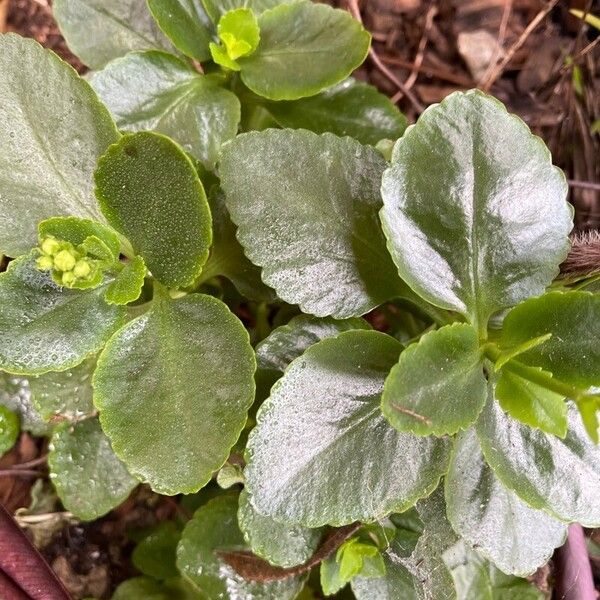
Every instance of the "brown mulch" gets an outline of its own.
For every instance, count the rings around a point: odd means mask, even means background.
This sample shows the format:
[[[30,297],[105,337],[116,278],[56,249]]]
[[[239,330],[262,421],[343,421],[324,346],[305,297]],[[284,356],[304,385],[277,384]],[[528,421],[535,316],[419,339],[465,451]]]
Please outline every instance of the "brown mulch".
[[[576,207],[576,222],[580,230],[600,229],[600,191],[591,185],[600,181],[600,125],[592,126],[600,120],[600,45],[597,32],[569,14],[569,8],[591,9],[592,0],[330,0],[331,4],[360,11],[366,27],[372,32],[374,55],[367,61],[360,74],[392,98],[413,122],[426,105],[437,102],[455,90],[479,87],[492,93],[505,103],[510,111],[520,115],[551,149],[555,163],[564,169],[571,184],[571,201]],[[121,507],[103,519],[89,524],[69,525],[56,534],[45,550],[45,556],[75,597],[107,597],[118,582],[133,574],[128,558],[132,545],[126,534],[127,528],[144,526],[166,517],[173,505],[142,488]],[[13,31],[34,38],[83,72],[86,68],[68,49],[52,17],[50,0],[0,0],[0,31]],[[29,503],[32,479],[11,477],[0,479],[0,500],[12,511]],[[0,462],[0,469],[33,460],[40,455],[40,444],[25,434],[16,448]],[[600,574],[600,558],[595,566]],[[592,11],[600,13],[597,3]]]

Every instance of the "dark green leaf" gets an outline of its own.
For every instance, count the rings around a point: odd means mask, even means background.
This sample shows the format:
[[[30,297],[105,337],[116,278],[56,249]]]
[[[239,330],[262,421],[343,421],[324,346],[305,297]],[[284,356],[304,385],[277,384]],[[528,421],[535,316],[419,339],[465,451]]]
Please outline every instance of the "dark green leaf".
[[[359,23],[346,11],[307,1],[283,4],[265,12],[258,18],[261,40],[257,50],[249,56],[239,59],[242,80],[254,93],[272,100],[291,100],[314,95],[348,77],[365,60],[370,44],[370,36]]]
[[[28,378],[32,402],[43,419],[52,420],[55,416],[71,420],[77,420],[92,414],[94,410],[92,399],[93,393],[91,383],[92,376],[96,362],[94,358],[86,360],[71,370],[56,372],[50,372],[40,376]]]
[[[446,441],[398,432],[387,423],[379,408],[384,379],[402,349],[400,343],[383,333],[358,330],[346,332],[313,345],[289,366],[258,413],[257,426],[250,436],[247,449],[246,483],[254,506],[261,513],[280,521],[316,527],[326,524],[340,526],[357,520],[373,521],[391,512],[404,510],[434,489],[447,465],[448,445]]]
[[[540,294],[558,273],[558,266],[569,250],[568,234],[572,226],[571,212],[566,200],[567,184],[561,171],[552,166],[549,152],[541,140],[533,135],[522,121],[507,112],[500,102],[478,91],[454,93],[422,114],[418,122],[395,145],[391,167],[384,173],[382,191],[385,204],[381,214],[390,250],[402,277],[416,292],[434,305],[464,313],[483,335],[492,312],[514,305],[530,296]]]
[[[514,491],[528,504],[534,508],[542,509],[562,520],[578,522],[586,526],[593,527],[600,525],[600,450],[589,438],[583,427],[576,407],[570,403],[568,413],[569,429],[565,438],[561,439],[524,425],[506,415],[491,397],[477,424],[477,432],[485,458],[501,482],[508,488]]]
[[[36,374],[72,368],[100,350],[118,327],[124,322],[125,312],[121,307],[110,306],[103,301],[105,284],[93,290],[80,291],[60,287],[55,284],[47,273],[37,270],[33,256],[23,256],[10,263],[8,270],[0,275],[0,368],[13,373]]]
[[[455,531],[470,544],[487,557],[499,568],[506,573],[524,576],[532,573],[547,562],[556,548],[564,543],[567,526],[544,512],[530,507],[499,481],[485,461],[474,428],[458,435],[452,457],[449,471],[444,482],[448,517]]]
[[[181,534],[173,522],[168,521],[160,523],[147,533],[137,545],[132,555],[132,561],[135,567],[142,573],[155,579],[164,580],[177,577],[179,573],[176,564],[176,550]]]
[[[125,55],[129,52],[154,49],[173,50],[169,41],[163,34],[151,15],[145,0],[54,0],[53,5],[53,14],[70,49],[89,67],[95,70],[103,68],[110,61]]]
[[[220,560],[215,551],[245,548],[244,539],[237,523],[237,514],[238,504],[236,495],[228,495],[213,499],[198,510],[186,526],[177,550],[177,564],[182,574],[193,583],[210,600],[218,600],[224,598],[242,598],[246,600],[292,600],[299,592],[303,583],[301,578],[293,577],[269,583],[248,582],[235,573],[233,569]]]
[[[240,102],[233,93],[221,87],[215,77],[201,75],[177,58],[162,52],[150,51],[133,53],[111,63],[104,69],[91,77],[90,83],[111,112],[121,129],[127,131],[151,130],[167,135],[179,143],[188,152],[201,161],[208,168],[213,168],[222,143],[236,135],[240,118]]]
[[[37,244],[38,237],[37,228],[40,221],[58,215],[69,215],[104,220],[94,198],[92,176],[98,157],[120,137],[107,110],[101,105],[89,85],[53,53],[45,50],[34,41],[12,34],[0,35],[0,99],[0,209],[0,251],[11,256],[23,254]]]
[[[338,320],[329,317],[318,318],[307,315],[299,315],[292,318],[288,323],[273,330],[267,338],[257,345],[256,352],[258,367],[262,369],[277,371],[282,374],[290,363],[312,345],[326,338],[334,337],[345,331],[360,329],[371,329],[369,323],[363,319],[357,318]]]
[[[152,14],[162,30],[171,40],[178,49],[186,55],[199,61],[203,61],[210,58],[209,43],[212,39],[211,26],[210,20],[203,7],[201,0],[148,0],[148,5]]]
[[[555,378],[580,387],[584,390],[591,386],[600,386],[600,295],[588,292],[573,291],[565,293],[553,291],[538,298],[530,299],[511,310],[504,320],[500,344],[505,347],[512,347],[542,335],[552,334],[548,340],[520,354],[518,360],[527,364],[540,367],[552,373]]]
[[[351,78],[315,96],[293,101],[269,102],[264,105],[282,127],[305,129],[319,133],[330,132],[340,136],[350,136],[362,143],[374,145],[384,138],[395,140],[402,135],[408,124],[407,120],[388,97],[378,92],[376,88],[365,83]]]
[[[505,368],[501,373],[496,386],[496,396],[502,409],[512,417],[532,427],[536,427],[545,432],[564,438],[567,432],[567,414],[568,410],[565,397],[543,387],[516,374]],[[530,368],[536,370],[542,370],[535,367]]]
[[[135,256],[131,261],[127,263],[114,280],[107,288],[105,296],[106,301],[110,304],[127,304],[138,299],[141,294],[147,270],[144,260],[141,256]]]
[[[386,248],[377,213],[381,205],[379,180],[386,163],[377,151],[348,138],[339,138],[330,134],[316,135],[306,131],[268,131],[243,134],[224,147],[219,170],[228,208],[238,228],[238,238],[252,262],[263,268],[263,281],[274,288],[283,301],[300,305],[303,311],[320,316],[349,317],[363,314],[384,301],[399,294],[403,286]]]
[[[382,400],[382,411],[391,424],[400,431],[409,431],[418,435],[437,435],[454,434],[460,429],[465,429],[476,421],[485,403],[487,395],[487,383],[484,374],[477,333],[469,324],[454,324],[426,334],[417,343],[410,346],[400,355],[399,361],[391,370],[386,380]]]
[[[131,472],[162,494],[192,493],[203,487],[224,463],[244,426],[248,409],[253,399],[255,361],[246,330],[222,302],[212,297],[194,294],[174,301],[162,296],[155,298],[152,310],[132,321],[113,336],[100,357],[94,379],[94,403],[100,411],[102,427],[110,438],[116,453],[127,465]]]
[[[14,412],[5,406],[0,405],[0,457],[14,446],[20,432],[20,423],[19,416]]]
[[[302,564],[312,557],[321,538],[322,530],[318,529],[310,529],[299,526],[292,526],[281,524],[258,513],[251,504],[248,494],[244,489],[240,495],[238,516],[239,526],[246,542],[254,553],[263,558],[273,565],[284,567],[290,567]]]
[[[192,283],[206,261],[212,238],[210,209],[201,183],[191,161],[179,147],[167,137],[155,133],[141,132],[123,136],[119,143],[112,146],[100,160],[95,174],[96,192],[102,210],[109,222],[129,239],[134,249],[143,259],[155,278],[168,287],[183,287]]]
[[[260,269],[248,260],[236,236],[237,228],[233,223],[227,210],[223,193],[218,186],[213,186],[209,195],[209,203],[213,221],[213,243],[210,250],[210,254],[201,276],[203,280],[209,275],[222,275],[229,279],[243,296],[252,300],[263,301],[271,301],[275,299],[275,293],[262,282]]]
[[[102,431],[96,419],[88,419],[74,424],[66,423],[59,425],[52,436],[48,462],[50,469],[50,477],[64,506],[77,517],[84,520],[94,520],[105,514],[123,502],[138,483],[128,472],[125,467],[112,451],[109,441]]]
[[[118,586],[111,600],[201,600],[193,586],[182,578],[177,578],[164,582],[160,582],[155,579],[148,577],[141,576],[126,580]]]

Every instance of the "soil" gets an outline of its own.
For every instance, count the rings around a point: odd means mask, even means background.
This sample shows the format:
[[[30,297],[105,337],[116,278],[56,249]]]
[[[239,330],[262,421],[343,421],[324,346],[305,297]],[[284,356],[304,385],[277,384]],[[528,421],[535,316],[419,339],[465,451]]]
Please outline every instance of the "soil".
[[[490,91],[505,103],[510,111],[520,115],[550,147],[556,164],[564,169],[571,186],[570,199],[576,208],[576,225],[580,231],[600,229],[600,71],[600,39],[597,32],[569,14],[569,8],[592,9],[591,0],[367,0],[333,0],[329,3],[358,12],[373,35],[373,53],[358,73],[392,98],[413,122],[427,105],[439,101],[454,90],[478,87]],[[129,559],[133,545],[126,532],[171,517],[178,507],[172,499],[157,496],[142,486],[126,503],[106,517],[90,524],[46,523],[47,531],[29,531],[43,539],[43,553],[75,598],[89,596],[107,598],[118,583],[136,573]],[[81,73],[86,67],[69,51],[52,17],[50,0],[0,0],[0,31],[12,31],[34,38],[72,64]],[[33,477],[16,475],[0,477],[0,501],[11,511],[30,504]],[[41,442],[24,434],[15,449],[0,460],[0,474],[10,466],[37,461],[40,475],[44,475],[43,457],[46,450]],[[547,592],[551,571],[548,567],[536,575],[536,583]],[[594,559],[597,581],[600,575],[600,559]],[[592,536],[600,541],[597,530]]]

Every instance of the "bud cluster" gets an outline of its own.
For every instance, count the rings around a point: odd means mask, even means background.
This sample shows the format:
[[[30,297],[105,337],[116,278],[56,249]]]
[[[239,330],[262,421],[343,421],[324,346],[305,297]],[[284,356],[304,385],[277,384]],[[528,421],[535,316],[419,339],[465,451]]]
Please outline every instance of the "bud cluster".
[[[98,274],[99,266],[98,261],[87,257],[85,252],[77,248],[70,242],[58,240],[51,235],[42,240],[38,249],[40,255],[36,262],[37,268],[44,271],[51,271],[55,281],[61,285],[68,287],[75,287],[79,284],[92,281]]]

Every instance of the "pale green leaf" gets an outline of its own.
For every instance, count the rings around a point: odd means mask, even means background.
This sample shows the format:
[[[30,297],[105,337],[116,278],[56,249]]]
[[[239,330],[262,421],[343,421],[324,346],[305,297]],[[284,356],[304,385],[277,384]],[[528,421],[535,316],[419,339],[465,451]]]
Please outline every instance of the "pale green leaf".
[[[45,436],[51,433],[53,427],[44,420],[38,412],[33,403],[28,379],[0,372],[0,406],[4,406],[19,415],[21,430],[29,432],[36,436]]]
[[[226,460],[246,421],[247,411],[253,400],[255,360],[245,328],[222,302],[212,297],[194,294],[174,301],[163,295],[155,299],[152,310],[132,321],[115,334],[100,356],[94,378],[94,402],[99,410],[102,427],[111,440],[114,450],[133,474],[149,484],[157,492],[170,495],[195,492],[205,485]]]
[[[229,11],[239,8],[244,7],[250,8],[257,16],[266,10],[273,8],[281,4],[288,4],[299,0],[202,0],[204,6],[208,14],[214,23],[218,23],[220,17]]]
[[[544,291],[558,273],[558,266],[566,256],[569,248],[568,234],[572,227],[571,210],[566,202],[567,184],[561,171],[552,165],[549,151],[540,139],[534,136],[520,119],[507,113],[501,102],[478,91],[452,93],[441,104],[430,107],[396,144],[391,166],[384,175],[382,189],[384,204],[381,216],[389,247],[401,276],[419,295],[437,306],[463,313],[483,333],[491,314]]]
[[[74,424],[64,423],[57,427],[51,439],[48,460],[50,471],[50,477],[65,508],[81,520],[94,520],[105,514],[123,502],[138,483],[129,473],[124,465],[113,453],[108,439],[102,431],[96,419],[87,419]]]
[[[71,215],[105,221],[94,198],[92,176],[98,157],[120,137],[109,114],[98,100],[90,87],[70,66],[63,62],[52,52],[44,50],[37,42],[12,34],[0,35],[0,150],[0,251],[13,257],[25,253],[38,243],[37,227],[41,220],[60,215]]]
[[[291,304],[299,304],[303,311],[320,316],[348,317],[362,315],[384,301],[399,294],[403,286],[386,248],[378,217],[381,204],[379,181],[386,163],[377,151],[348,138],[339,138],[330,134],[316,135],[307,131],[269,130],[241,135],[224,147],[219,170],[228,208],[238,231],[237,235],[249,259],[263,269],[263,281],[275,289],[279,297]]]
[[[544,512],[530,507],[499,481],[485,461],[474,428],[460,434],[456,440],[448,474],[445,479],[445,492],[448,517],[455,531],[505,573],[524,576],[532,573],[549,560],[556,548],[564,543],[567,526]]]
[[[53,0],[53,14],[70,49],[90,68],[95,70],[103,68],[110,61],[125,55],[129,52],[154,49],[173,50],[173,46],[164,35],[150,13],[146,0]]]
[[[192,283],[206,261],[212,239],[211,216],[205,193],[193,164],[183,151],[169,138],[155,133],[141,132],[123,136],[118,144],[113,145],[100,160],[95,174],[96,192],[102,210],[110,224],[129,239],[136,253],[140,255],[155,278],[168,287],[183,287]]]
[[[240,495],[238,516],[239,526],[246,542],[254,554],[263,558],[273,565],[284,567],[290,567],[305,563],[312,557],[318,545],[322,535],[322,529],[310,529],[299,526],[281,524],[258,513],[251,504],[248,493],[244,490]]]
[[[20,431],[20,420],[18,414],[5,406],[0,405],[0,457],[12,448],[19,437]]]
[[[391,424],[400,431],[409,431],[418,435],[438,435],[452,434],[473,424],[483,408],[487,395],[487,383],[483,371],[483,363],[480,353],[477,333],[469,324],[454,324],[426,334],[416,343],[408,347],[400,356],[399,362],[392,368],[386,380],[382,400],[382,411]]]
[[[132,53],[107,65],[103,70],[92,75],[90,82],[115,119],[119,128],[125,131],[152,130],[170,137],[176,141],[188,152],[201,161],[208,169],[213,167],[222,144],[236,135],[240,118],[240,102],[233,93],[221,87],[215,77],[201,75],[176,57],[162,52],[149,51]]]
[[[57,417],[69,420],[78,420],[92,414],[94,410],[92,399],[93,392],[91,384],[92,376],[96,363],[95,359],[91,358],[86,360],[79,365],[69,370],[58,372],[51,372],[35,377],[30,377],[28,381],[31,395],[31,399],[39,414],[47,421]]]
[[[165,582],[161,582],[149,577],[141,576],[129,579],[120,584],[115,591],[111,600],[204,600],[190,584],[182,578],[171,579]]]
[[[566,437],[562,439],[524,425],[505,414],[494,400],[490,398],[477,424],[477,432],[485,458],[500,481],[508,488],[514,491],[529,505],[547,512],[562,520],[577,522],[589,527],[600,525],[600,450],[589,438],[583,426],[576,407],[569,403],[568,417],[569,427]]]
[[[92,290],[73,290],[57,286],[47,273],[36,270],[34,257],[25,255],[11,262],[7,271],[0,275],[0,368],[9,372],[33,375],[72,368],[99,351],[118,327],[124,322],[125,312],[121,307],[110,306],[104,302],[103,296],[106,284]]]
[[[249,56],[240,58],[241,77],[246,86],[259,95],[274,100],[291,100],[314,95],[348,77],[365,60],[370,44],[370,35],[347,11],[307,1],[283,4],[263,13],[258,20],[261,40],[257,50]]]
[[[313,345],[287,368],[284,376],[273,387],[270,397],[259,410],[256,427],[250,436],[247,448],[246,484],[256,510],[280,521],[316,527],[326,524],[339,526],[359,520],[373,521],[391,512],[404,510],[434,489],[447,465],[448,442],[431,437],[423,438],[398,432],[389,425],[379,410],[380,397],[387,372],[397,360],[402,347],[394,338],[378,332],[359,330],[346,332]]]

